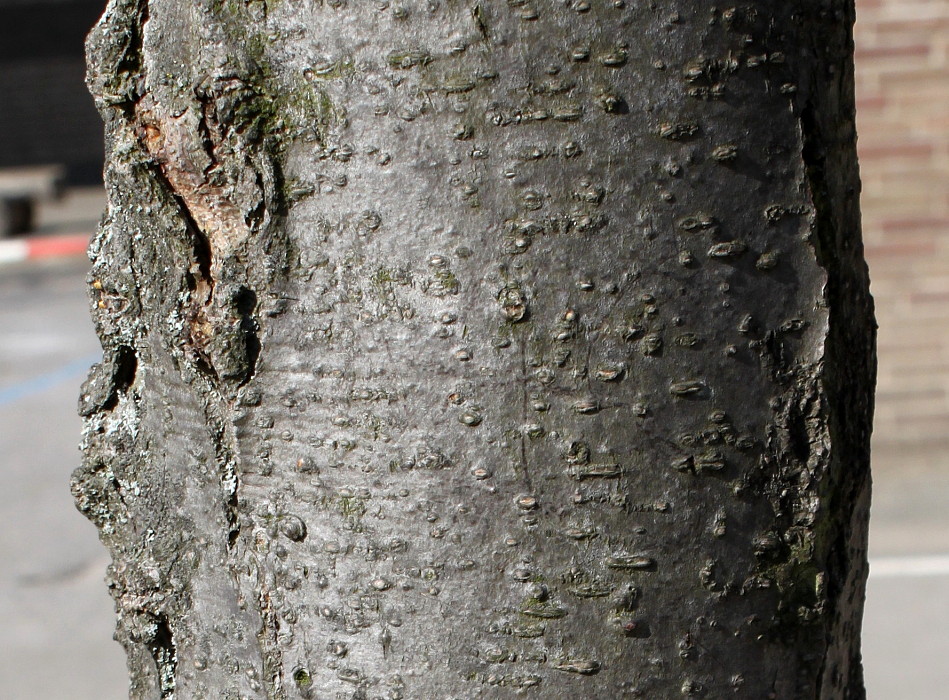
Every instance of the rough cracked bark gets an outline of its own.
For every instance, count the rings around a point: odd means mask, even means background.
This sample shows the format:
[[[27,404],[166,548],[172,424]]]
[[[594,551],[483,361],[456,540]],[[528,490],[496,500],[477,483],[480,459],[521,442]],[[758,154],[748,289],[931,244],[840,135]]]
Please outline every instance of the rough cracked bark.
[[[91,300],[105,355],[83,388],[84,458],[72,481],[78,507],[96,524],[114,559],[108,573],[135,698],[862,698],[859,634],[863,595],[874,357],[872,312],[859,232],[850,39],[853,9],[847,0],[772,0],[726,8],[682,0],[311,0],[113,0],[89,38],[90,85],[107,125],[109,207],[92,247]]]

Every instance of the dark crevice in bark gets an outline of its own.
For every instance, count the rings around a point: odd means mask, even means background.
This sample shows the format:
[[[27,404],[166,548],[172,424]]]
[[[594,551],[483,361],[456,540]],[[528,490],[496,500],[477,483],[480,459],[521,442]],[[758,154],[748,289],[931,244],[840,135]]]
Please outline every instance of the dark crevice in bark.
[[[214,169],[219,165],[215,150],[215,139],[211,131],[212,120],[217,123],[214,113],[214,105],[210,95],[203,91],[197,89],[193,92],[199,103],[201,116],[197,123],[196,128],[204,152],[208,155],[209,161],[203,172],[205,179],[209,178]]]
[[[240,533],[240,525],[238,513],[238,500],[236,488],[228,496],[225,505],[225,513],[228,523],[227,544],[228,550],[233,550],[239,539]]]
[[[799,115],[802,141],[801,154],[809,189],[812,197],[816,221],[813,231],[812,242],[818,260],[825,269],[835,265],[834,255],[836,246],[836,227],[833,221],[834,214],[827,189],[826,176],[826,145],[822,136],[814,105],[808,102],[801,111]]]
[[[160,164],[156,163],[148,169],[159,185],[172,199],[175,203],[180,217],[184,223],[193,253],[196,270],[188,270],[189,285],[193,291],[198,290],[202,284],[207,286],[207,293],[208,297],[205,303],[209,303],[213,292],[214,280],[211,274],[211,268],[213,256],[210,241],[208,237],[198,224],[184,199],[177,191]]]
[[[129,3],[136,6],[135,11],[125,15],[129,20],[126,26],[121,28],[127,32],[128,39],[122,55],[114,69],[115,75],[128,81],[128,93],[122,97],[127,98],[116,102],[112,105],[119,109],[128,118],[132,117],[136,103],[141,99],[142,95],[139,89],[144,79],[144,44],[143,40],[144,28],[149,19],[149,4],[148,0]]]
[[[166,615],[158,614],[155,620],[155,630],[154,635],[148,645],[149,651],[155,662],[159,689],[161,698],[174,698],[175,692],[175,676],[177,664],[177,653],[172,631]]]
[[[131,346],[123,345],[118,348],[115,360],[115,368],[113,378],[116,391],[121,392],[127,391],[134,382],[137,370],[137,356],[135,351]]]
[[[216,371],[208,358],[202,354],[198,353],[192,360],[194,368],[211,381],[216,382],[218,378]]]
[[[268,210],[279,210],[282,214],[283,207],[279,201],[268,202],[266,197],[262,197],[260,201],[255,208],[245,214],[244,222],[251,231],[259,231],[263,229],[267,216]],[[272,173],[276,181],[277,192],[282,191],[283,185],[282,179],[279,175],[279,168],[274,167]],[[267,189],[264,180],[259,171],[256,174],[256,184],[259,190],[266,193]]]
[[[769,432],[766,453],[759,472],[752,480],[755,489],[768,495],[774,514],[774,531],[778,536],[764,551],[755,552],[759,559],[759,571],[774,578],[782,594],[782,604],[777,617],[779,624],[773,630],[774,639],[806,648],[813,644],[799,645],[800,641],[812,637],[819,628],[818,621],[823,614],[825,598],[818,589],[814,579],[822,569],[820,532],[812,510],[812,492],[816,484],[821,483],[828,470],[828,457],[814,450],[826,439],[825,408],[820,399],[818,367],[808,364],[798,369],[793,382],[785,394],[782,407]]]
[[[261,343],[258,334],[259,325],[254,316],[257,306],[257,294],[251,289],[242,285],[235,297],[234,302],[236,310],[240,317],[240,328],[244,338],[247,369],[239,384],[241,386],[247,384],[255,375],[259,356],[261,351]]]
[[[765,367],[770,373],[773,379],[780,384],[787,384],[791,376],[792,357],[780,335],[774,331],[768,330],[762,341],[754,341],[755,346],[761,348],[760,357]]]
[[[790,411],[787,417],[786,427],[788,434],[788,446],[794,461],[797,467],[806,467],[809,462],[812,447],[811,442],[813,425],[809,424],[811,413],[809,409],[813,397],[808,397],[800,408]],[[791,504],[785,504],[786,507]]]
[[[175,199],[179,206],[182,216],[186,223],[188,231],[192,238],[193,251],[200,275],[200,282],[206,283],[209,289],[209,302],[214,286],[214,280],[211,274],[212,250],[208,237],[201,231],[181,197],[175,194]],[[166,179],[165,184],[170,187]]]
[[[223,501],[222,508],[226,524],[226,540],[228,551],[232,551],[239,539],[241,529],[238,502],[239,478],[236,471],[234,457],[228,436],[228,428],[225,421],[214,413],[214,406],[209,402],[206,412],[206,420],[210,429],[210,434],[215,452],[215,459],[219,476]]]
[[[129,345],[122,344],[112,351],[106,350],[103,362],[93,366],[86,381],[83,385],[79,405],[80,416],[88,417],[98,412],[111,411],[118,405],[120,395],[128,391],[134,382],[137,369],[137,358],[135,350]]]
[[[281,691],[281,678],[284,665],[278,642],[281,629],[280,619],[272,607],[268,592],[261,592],[261,596],[268,600],[258,600],[258,606],[262,627],[258,633],[258,638],[264,651],[263,668],[263,674],[268,698],[276,698],[283,697]]]
[[[220,380],[206,348],[206,340],[194,331],[207,323],[207,311],[212,302],[215,284],[211,271],[212,259],[212,250],[209,239],[197,223],[183,198],[179,195],[160,165],[156,163],[147,169],[159,186],[174,202],[179,217],[184,224],[192,254],[193,264],[184,274],[191,294],[190,307],[185,310],[192,328],[187,344],[193,352],[191,359],[193,367],[215,384]]]

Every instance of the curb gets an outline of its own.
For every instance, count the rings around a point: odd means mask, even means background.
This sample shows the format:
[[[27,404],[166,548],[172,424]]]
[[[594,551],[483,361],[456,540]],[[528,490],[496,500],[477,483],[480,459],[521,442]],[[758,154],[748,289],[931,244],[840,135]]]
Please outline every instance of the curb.
[[[0,264],[19,262],[29,260],[61,257],[85,254],[89,244],[90,234],[70,234],[68,235],[52,235],[10,240],[0,240]]]

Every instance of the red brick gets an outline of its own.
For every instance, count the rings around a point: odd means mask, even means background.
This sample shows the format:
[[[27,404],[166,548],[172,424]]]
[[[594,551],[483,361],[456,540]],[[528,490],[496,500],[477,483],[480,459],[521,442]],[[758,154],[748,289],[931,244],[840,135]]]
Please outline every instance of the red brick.
[[[924,304],[935,303],[944,304],[949,303],[949,291],[944,292],[918,292],[910,295],[910,302],[914,304]]]
[[[931,362],[909,365],[899,368],[898,375],[910,377],[917,374],[946,377],[949,376],[949,352],[946,352],[946,362]]]
[[[860,46],[858,43],[855,49],[855,61],[859,62],[869,60],[899,57],[915,57],[917,58],[928,57],[930,53],[930,46],[927,44],[889,45],[867,46]]]
[[[936,388],[937,389],[915,390],[905,390],[881,391],[877,393],[877,397],[890,401],[915,400],[913,399],[936,401],[946,399],[946,394],[945,390]]]
[[[875,246],[868,246],[865,251],[868,258],[873,257],[906,256],[915,256],[932,254],[935,250],[935,245],[931,243],[902,244],[895,243]]]
[[[856,107],[858,115],[858,124],[860,119],[860,113],[869,111],[870,110],[882,110],[888,102],[883,95],[865,95],[856,97]]]
[[[922,95],[935,97],[934,107],[945,99],[945,88],[946,82],[949,78],[949,67],[932,67],[924,66],[902,70],[895,70],[882,72],[880,78],[883,91],[892,90],[903,99],[908,99]]]
[[[911,329],[903,328],[897,333],[895,327],[886,325],[880,329],[879,344],[880,351],[901,351],[907,348],[911,348],[918,352],[928,351],[941,352],[943,345],[942,341],[926,332],[926,325],[916,324],[916,327]]]
[[[894,219],[884,219],[880,220],[879,224],[885,233],[892,233],[910,231],[937,231],[945,233],[949,233],[949,218],[920,216]],[[945,186],[949,186],[948,182]]]
[[[914,428],[935,433],[934,437],[942,439],[949,430],[949,413],[944,412],[933,415],[911,415],[904,413],[897,414],[895,421],[898,425],[902,425],[909,429]]]
[[[883,19],[873,22],[873,28],[881,38],[886,34],[890,34],[889,40],[892,41],[892,35],[899,33],[911,33],[923,35],[932,35],[939,29],[949,29],[949,9],[947,9],[942,16],[931,17],[923,19]]]
[[[925,143],[914,143],[908,142],[898,143],[890,142],[891,143],[882,142],[878,144],[858,146],[858,154],[861,159],[887,158],[927,157],[932,155],[933,151],[933,145]]]

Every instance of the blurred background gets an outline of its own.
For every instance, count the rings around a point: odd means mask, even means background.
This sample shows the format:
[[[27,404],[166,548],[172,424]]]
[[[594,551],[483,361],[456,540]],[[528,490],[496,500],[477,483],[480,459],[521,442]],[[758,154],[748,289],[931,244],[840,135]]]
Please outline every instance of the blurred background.
[[[68,488],[68,475],[78,463],[79,422],[74,407],[87,367],[101,356],[88,316],[84,281],[89,262],[82,253],[103,209],[101,126],[83,83],[82,39],[103,9],[104,0],[0,0],[0,523],[0,698],[20,700],[117,700],[127,697],[123,652],[111,638],[114,614],[102,577],[108,561],[91,525],[74,510]],[[874,437],[874,499],[871,522],[871,569],[863,640],[869,700],[943,700],[949,693],[949,503],[949,0],[857,0],[856,59],[859,147],[863,184],[864,235],[879,323],[879,379]]]

